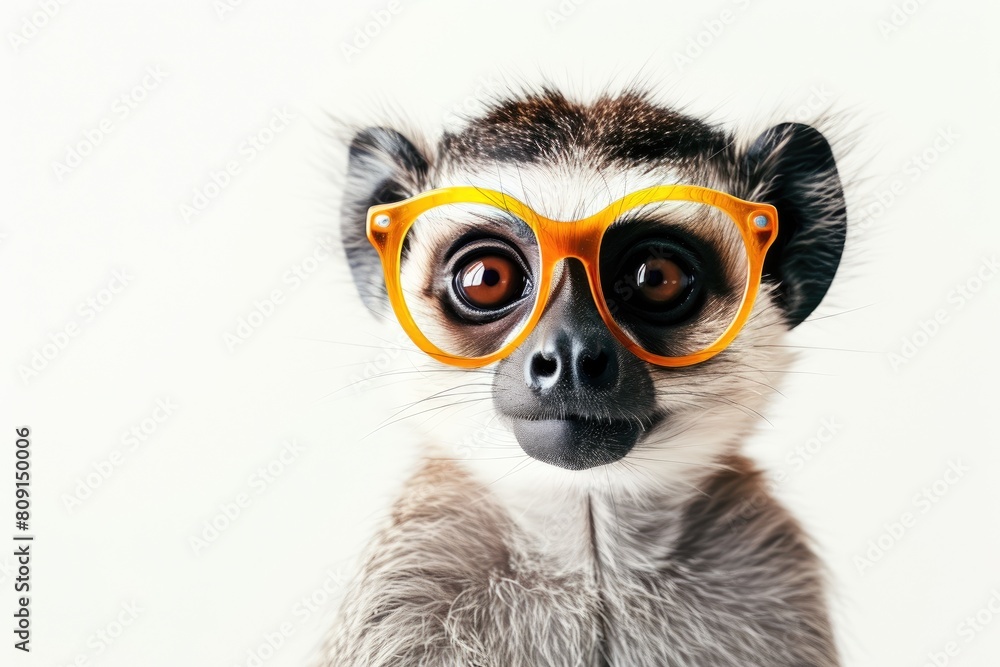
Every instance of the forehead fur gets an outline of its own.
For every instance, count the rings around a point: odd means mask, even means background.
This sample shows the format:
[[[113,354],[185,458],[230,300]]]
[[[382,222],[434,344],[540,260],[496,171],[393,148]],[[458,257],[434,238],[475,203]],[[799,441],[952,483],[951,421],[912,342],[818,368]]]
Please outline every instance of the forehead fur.
[[[431,187],[469,185],[502,191],[531,206],[538,212],[558,220],[582,219],[628,194],[647,187],[677,183],[695,184],[723,190],[740,197],[747,194],[737,166],[735,137],[714,126],[653,102],[646,93],[628,91],[612,96],[604,96],[591,103],[576,102],[552,89],[500,101],[460,130],[443,134],[426,184]]]
[[[606,165],[621,166],[669,161],[673,164],[704,160],[725,150],[730,141],[725,133],[701,121],[652,102],[647,95],[634,91],[600,98],[591,104],[573,102],[557,91],[545,90],[521,98],[502,101],[458,132],[445,134],[441,141],[440,153],[443,158],[465,162],[515,162],[523,164],[557,161],[568,156],[584,154]]]

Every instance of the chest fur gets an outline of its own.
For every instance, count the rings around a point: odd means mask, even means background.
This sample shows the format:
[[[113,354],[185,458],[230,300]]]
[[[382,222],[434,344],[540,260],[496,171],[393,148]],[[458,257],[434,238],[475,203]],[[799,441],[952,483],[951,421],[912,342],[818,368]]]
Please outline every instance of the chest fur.
[[[592,497],[565,497],[558,503],[509,503],[451,471],[446,486],[438,474],[414,482],[396,507],[393,524],[382,534],[347,605],[341,629],[331,651],[342,659],[330,664],[581,665],[836,665],[836,658],[825,614],[815,561],[794,522],[768,497],[753,483],[754,475],[713,480],[697,499],[677,504],[662,499],[639,504]]]

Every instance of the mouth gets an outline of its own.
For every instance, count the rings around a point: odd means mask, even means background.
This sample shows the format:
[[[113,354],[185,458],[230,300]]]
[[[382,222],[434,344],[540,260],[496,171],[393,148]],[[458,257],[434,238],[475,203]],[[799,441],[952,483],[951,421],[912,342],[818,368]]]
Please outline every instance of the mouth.
[[[538,418],[511,418],[512,431],[524,452],[537,460],[569,470],[582,470],[609,464],[619,460],[628,454],[643,434],[652,428],[662,419],[658,416],[641,424],[639,420],[613,419],[585,416],[570,416],[558,419]]]

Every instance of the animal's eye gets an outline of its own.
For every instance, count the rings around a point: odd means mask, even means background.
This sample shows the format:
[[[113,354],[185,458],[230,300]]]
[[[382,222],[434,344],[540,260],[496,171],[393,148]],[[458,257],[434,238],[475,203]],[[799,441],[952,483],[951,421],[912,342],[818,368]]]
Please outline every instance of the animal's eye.
[[[464,300],[467,305],[480,310],[490,311],[499,310],[521,298],[526,290],[527,278],[521,266],[511,258],[500,254],[482,254],[458,265],[455,272],[454,285],[456,293]]]
[[[638,264],[632,277],[640,293],[645,300],[653,304],[662,305],[668,305],[676,301],[684,295],[693,279],[675,260],[670,258],[649,256]]]
[[[680,322],[692,314],[702,291],[702,280],[695,260],[691,253],[671,242],[654,240],[643,242],[628,255],[616,273],[617,293],[628,310],[646,320],[660,324],[670,324]]]

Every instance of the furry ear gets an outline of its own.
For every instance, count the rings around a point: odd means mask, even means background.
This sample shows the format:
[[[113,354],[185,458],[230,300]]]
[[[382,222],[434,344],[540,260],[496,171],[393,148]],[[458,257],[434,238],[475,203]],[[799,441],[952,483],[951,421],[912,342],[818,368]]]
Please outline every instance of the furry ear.
[[[381,127],[371,127],[357,133],[350,144],[346,186],[341,208],[341,237],[354,282],[363,301],[368,308],[377,311],[382,309],[387,300],[383,274],[377,253],[368,240],[366,234],[367,210],[374,205],[399,201],[415,194],[423,189],[429,165],[427,160],[414,144],[397,131]]]
[[[777,298],[791,327],[798,325],[819,305],[832,282],[841,258],[846,236],[846,206],[841,182],[830,145],[819,131],[810,126],[797,123],[784,123],[771,128],[756,139],[745,155],[745,161],[754,189],[754,199],[777,207],[779,234],[768,253],[764,267],[764,279],[777,284]]]

